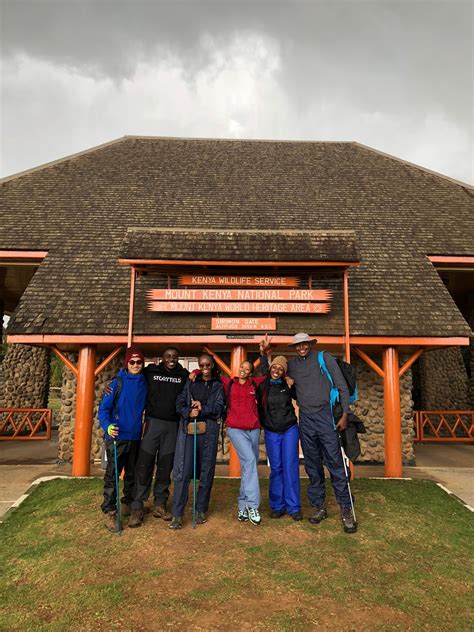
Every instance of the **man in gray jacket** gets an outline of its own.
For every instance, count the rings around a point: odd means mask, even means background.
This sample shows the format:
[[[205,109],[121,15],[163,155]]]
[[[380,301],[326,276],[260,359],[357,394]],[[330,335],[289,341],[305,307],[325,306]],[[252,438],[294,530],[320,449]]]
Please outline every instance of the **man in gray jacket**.
[[[331,354],[324,352],[325,364],[339,393],[343,414],[339,421],[335,424],[330,403],[330,393],[332,386],[326,375],[321,369],[318,359],[318,353],[311,348],[316,341],[305,333],[299,333],[294,336],[292,346],[298,355],[288,361],[288,374],[294,381],[300,414],[299,419],[300,434],[306,471],[309,478],[308,497],[316,512],[309,519],[310,523],[317,524],[327,517],[327,510],[325,504],[325,481],[323,461],[329,471],[334,492],[341,509],[341,519],[345,532],[351,533],[357,530],[351,507],[351,501],[340,446],[338,432],[347,428],[349,407],[349,390],[335,359]]]

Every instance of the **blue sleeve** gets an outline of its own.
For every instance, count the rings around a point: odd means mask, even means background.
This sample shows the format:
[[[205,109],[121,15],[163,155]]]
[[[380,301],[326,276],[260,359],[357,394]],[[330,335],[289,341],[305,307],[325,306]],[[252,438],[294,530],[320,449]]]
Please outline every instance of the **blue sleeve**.
[[[215,393],[214,397],[208,399],[208,400],[202,409],[201,414],[202,417],[209,417],[216,420],[220,418],[224,410],[225,401],[224,398],[224,389],[222,384],[220,382],[215,389]]]
[[[100,425],[105,432],[107,432],[107,429],[110,424],[114,423],[113,416],[113,405],[114,395],[116,388],[117,384],[117,380],[115,378],[110,385],[111,391],[108,395],[104,395],[99,406],[98,414],[98,418]]]

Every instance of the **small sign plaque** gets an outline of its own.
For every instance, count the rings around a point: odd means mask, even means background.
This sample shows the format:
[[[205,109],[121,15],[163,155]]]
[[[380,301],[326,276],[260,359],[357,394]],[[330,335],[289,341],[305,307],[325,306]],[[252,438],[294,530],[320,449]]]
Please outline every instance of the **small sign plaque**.
[[[214,331],[276,331],[276,318],[247,318],[249,317],[222,318],[216,317],[211,319],[211,329]]]
[[[246,287],[250,286],[261,287],[298,287],[300,284],[300,279],[296,277],[262,276],[218,275],[209,275],[197,274],[195,275],[184,275],[180,276],[178,281],[180,286],[201,286],[216,287],[220,286],[231,287]]]
[[[200,312],[223,313],[275,313],[324,314],[330,311],[330,303],[276,302],[216,302],[210,301],[206,302],[186,301],[149,301],[149,311],[164,312]]]
[[[171,288],[169,289],[152,289],[147,292],[147,298],[151,300],[200,301],[283,301],[287,302],[298,301],[326,301],[332,299],[332,290],[303,289],[247,288],[240,289],[218,288],[201,289],[187,288]]]

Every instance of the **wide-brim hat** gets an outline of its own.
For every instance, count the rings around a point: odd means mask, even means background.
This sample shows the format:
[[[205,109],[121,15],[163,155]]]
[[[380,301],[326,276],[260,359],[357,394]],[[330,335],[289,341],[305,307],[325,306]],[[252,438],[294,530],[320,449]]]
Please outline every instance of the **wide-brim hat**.
[[[293,342],[288,346],[294,346],[303,342],[311,342],[309,343],[317,342],[317,338],[312,338],[306,333],[297,333],[293,338]]]

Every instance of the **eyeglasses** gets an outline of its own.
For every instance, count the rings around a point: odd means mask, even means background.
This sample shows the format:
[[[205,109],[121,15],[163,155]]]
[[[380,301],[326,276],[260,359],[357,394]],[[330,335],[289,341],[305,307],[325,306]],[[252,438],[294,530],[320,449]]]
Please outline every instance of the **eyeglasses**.
[[[208,368],[212,366],[211,363],[202,363],[198,365],[200,366],[198,367],[203,368]]]
[[[128,361],[128,363],[132,366],[138,365],[137,366],[143,365],[143,361],[141,360],[132,360],[134,359]]]

